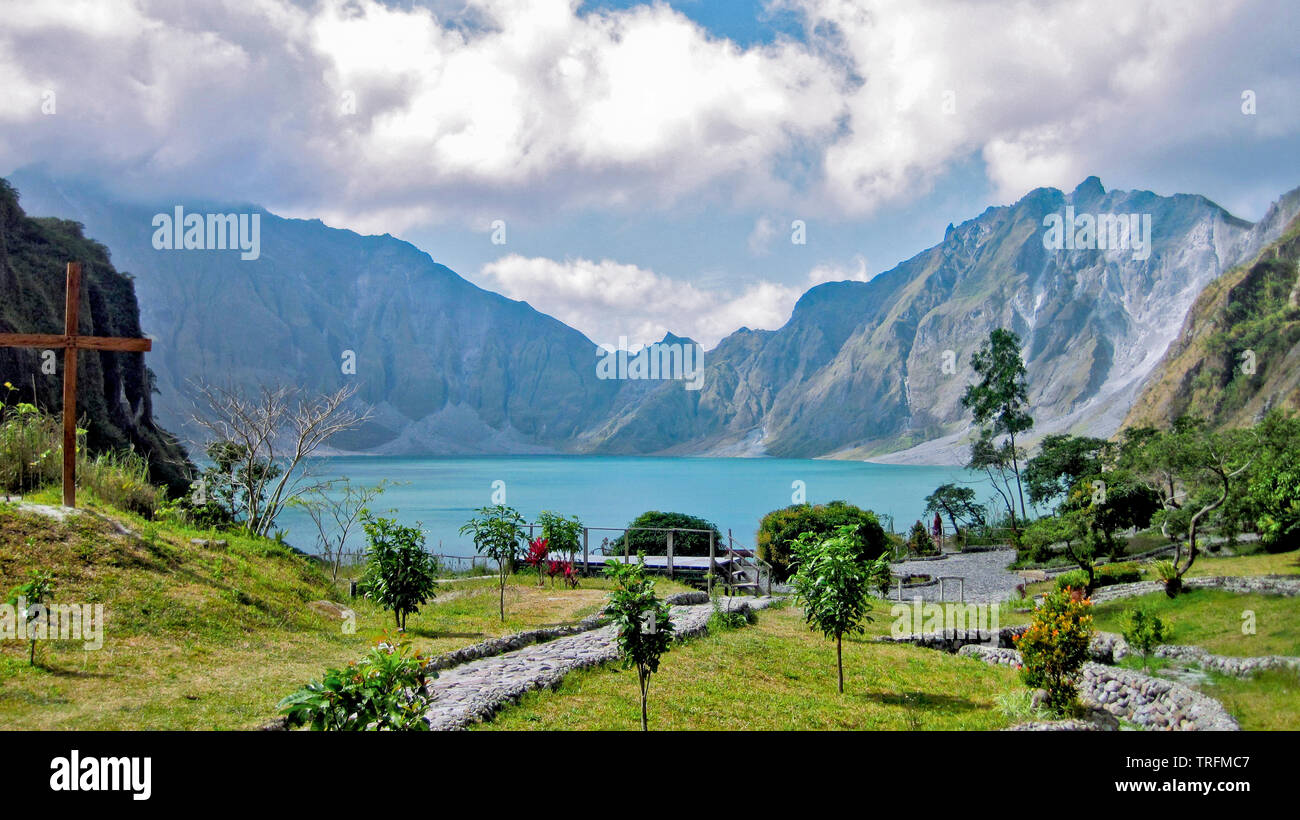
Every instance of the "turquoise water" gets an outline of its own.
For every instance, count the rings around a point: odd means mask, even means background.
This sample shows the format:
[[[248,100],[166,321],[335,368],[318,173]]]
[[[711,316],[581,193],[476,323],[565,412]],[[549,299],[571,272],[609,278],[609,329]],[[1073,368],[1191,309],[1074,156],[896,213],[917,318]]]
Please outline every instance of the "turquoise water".
[[[922,515],[925,496],[941,483],[956,482],[975,486],[981,502],[987,493],[982,477],[958,467],[882,465],[859,462],[818,460],[575,456],[504,456],[464,458],[392,457],[344,457],[316,460],[311,464],[312,478],[346,476],[355,484],[377,484],[382,478],[405,483],[388,489],[371,507],[377,512],[395,509],[394,517],[407,524],[422,524],[430,551],[453,555],[473,555],[473,545],[457,531],[478,507],[494,504],[494,482],[504,482],[505,501],[531,521],[544,508],[579,517],[589,527],[623,527],[645,510],[684,512],[712,520],[725,535],[730,528],[739,544],[752,545],[760,518],[767,512],[793,503],[794,482],[802,481],[807,501],[814,503],[842,499],[882,515],[894,517],[894,529],[903,530]],[[315,527],[304,513],[288,509],[276,524],[288,532],[288,542],[302,549],[315,552]],[[348,548],[363,547],[359,526]],[[616,533],[591,533],[592,551],[602,538]]]

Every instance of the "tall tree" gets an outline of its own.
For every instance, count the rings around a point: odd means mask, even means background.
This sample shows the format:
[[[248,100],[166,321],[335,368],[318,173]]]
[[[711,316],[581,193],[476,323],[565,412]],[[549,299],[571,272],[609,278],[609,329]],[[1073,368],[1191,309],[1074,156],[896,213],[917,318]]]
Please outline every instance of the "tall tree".
[[[1017,334],[1004,328],[995,328],[984,345],[972,355],[971,366],[980,380],[968,386],[961,400],[963,406],[970,410],[977,425],[987,428],[995,435],[1008,436],[1010,463],[1015,477],[1021,518],[1026,517],[1016,438],[1033,427],[1033,420],[1028,411],[1026,371],[1021,355],[1021,342]]]
[[[1024,473],[1024,481],[1031,504],[1041,504],[1066,495],[1082,478],[1099,474],[1103,471],[1106,459],[1112,448],[1111,442],[1098,438],[1060,434],[1052,434],[1044,437],[1040,444],[1039,454],[1028,460]]]

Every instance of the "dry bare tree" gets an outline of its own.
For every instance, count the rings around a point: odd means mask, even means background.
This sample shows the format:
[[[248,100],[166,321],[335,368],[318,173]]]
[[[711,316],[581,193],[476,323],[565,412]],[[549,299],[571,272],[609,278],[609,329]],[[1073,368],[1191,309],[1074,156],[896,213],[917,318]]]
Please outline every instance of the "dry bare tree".
[[[250,534],[267,536],[279,514],[290,501],[306,492],[303,462],[335,435],[357,427],[370,418],[370,410],[356,411],[349,404],[357,388],[353,384],[329,393],[306,395],[301,388],[279,385],[248,389],[236,386],[223,387],[194,382],[199,406],[191,416],[193,422],[206,432],[210,441],[225,442],[237,448],[233,461],[239,467],[231,473],[232,489],[243,496],[237,502],[246,519],[245,525]]]

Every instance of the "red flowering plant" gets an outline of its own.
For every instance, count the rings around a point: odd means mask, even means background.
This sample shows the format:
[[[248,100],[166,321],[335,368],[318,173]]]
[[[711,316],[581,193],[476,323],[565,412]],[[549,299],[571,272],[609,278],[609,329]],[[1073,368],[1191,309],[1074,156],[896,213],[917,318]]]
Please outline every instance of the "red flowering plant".
[[[1021,676],[1028,685],[1046,690],[1045,707],[1056,716],[1064,716],[1074,709],[1078,692],[1077,685],[1081,669],[1088,656],[1088,648],[1094,633],[1091,599],[1084,597],[1082,590],[1067,587],[1047,595],[1033,614],[1031,622],[1025,632],[1013,638],[1022,659]]]
[[[543,537],[539,537],[530,542],[528,554],[525,559],[526,563],[530,566],[537,569],[539,581],[539,586],[543,586],[543,570],[549,554],[548,543],[548,539]]]
[[[563,579],[566,586],[571,589],[576,589],[579,585],[579,575],[573,563],[569,561],[565,561],[563,565]]]

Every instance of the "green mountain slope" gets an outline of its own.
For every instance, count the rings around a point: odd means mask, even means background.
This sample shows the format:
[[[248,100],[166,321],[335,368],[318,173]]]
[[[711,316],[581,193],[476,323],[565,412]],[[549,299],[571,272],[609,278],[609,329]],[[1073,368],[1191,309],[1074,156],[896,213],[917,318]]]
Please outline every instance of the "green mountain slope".
[[[1125,426],[1144,425],[1166,426],[1181,414],[1205,416],[1217,427],[1251,424],[1274,406],[1300,410],[1300,217],[1289,224],[1282,237],[1264,249],[1251,264],[1232,269],[1207,286],[1190,310],[1179,337],[1151,377],[1125,421]]]

